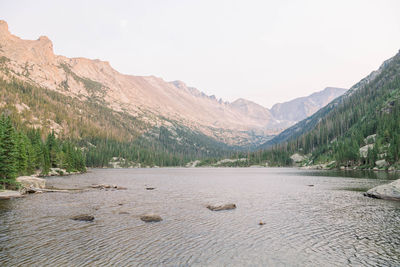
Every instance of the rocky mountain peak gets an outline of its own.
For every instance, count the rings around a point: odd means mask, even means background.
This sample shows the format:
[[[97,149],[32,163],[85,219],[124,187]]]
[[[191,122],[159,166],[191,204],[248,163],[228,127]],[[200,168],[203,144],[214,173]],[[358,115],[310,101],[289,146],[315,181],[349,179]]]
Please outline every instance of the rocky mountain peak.
[[[2,20],[0,20],[0,33],[3,34],[8,33],[9,35],[8,25],[6,21]]]
[[[54,55],[53,48],[53,44],[51,40],[46,36],[40,36],[37,40],[41,48],[44,49],[45,53],[49,54],[50,55]]]
[[[169,82],[174,85],[176,87],[182,89],[186,88],[187,86],[184,82],[179,80],[177,80]]]
[[[259,105],[257,104],[256,103],[249,100],[247,100],[243,98],[239,98],[237,99],[230,104],[235,105],[247,105],[251,104],[254,105],[252,104]]]

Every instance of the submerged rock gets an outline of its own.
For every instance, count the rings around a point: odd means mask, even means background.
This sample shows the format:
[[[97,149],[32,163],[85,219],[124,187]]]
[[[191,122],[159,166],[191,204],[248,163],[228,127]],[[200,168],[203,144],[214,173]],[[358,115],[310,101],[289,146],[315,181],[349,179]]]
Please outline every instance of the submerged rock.
[[[369,197],[381,199],[398,200],[400,201],[400,179],[397,180],[391,183],[378,186],[371,189],[364,193],[364,195]]]
[[[93,184],[92,183],[91,188],[98,189],[102,189],[100,190],[107,189],[105,190],[109,189],[126,190],[128,189],[125,187],[115,185],[105,184]]]
[[[237,208],[236,207],[236,205],[232,203],[228,203],[230,204],[216,205],[208,205],[207,208],[213,211],[229,210]]]
[[[78,215],[71,217],[72,220],[83,221],[92,221],[94,220],[94,216],[85,214],[80,214],[82,215]]]
[[[124,211],[120,211],[119,214],[122,215],[126,215],[130,213],[125,211]]]
[[[125,187],[119,186],[118,185],[116,189],[119,190],[127,190],[127,188]]]
[[[157,222],[162,221],[162,220],[161,216],[154,214],[145,214],[140,217],[141,220],[145,222]]]

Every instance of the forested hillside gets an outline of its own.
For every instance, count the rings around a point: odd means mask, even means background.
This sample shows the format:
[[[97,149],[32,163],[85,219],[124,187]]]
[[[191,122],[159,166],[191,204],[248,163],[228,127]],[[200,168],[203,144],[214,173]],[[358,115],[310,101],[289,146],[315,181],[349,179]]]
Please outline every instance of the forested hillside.
[[[374,72],[351,88],[345,95],[335,100],[312,116],[300,122],[282,133],[268,143],[269,149],[251,154],[252,162],[262,162],[269,159],[270,150],[285,155],[299,153],[305,156],[303,164],[330,163],[331,166],[344,167],[372,168],[376,167],[385,169],[399,167],[400,148],[400,54],[398,54],[383,64],[379,70]],[[282,165],[287,158],[283,157]]]
[[[169,127],[151,125],[122,111],[118,112],[111,109],[97,101],[87,101],[83,102],[63,94],[13,79],[10,81],[0,80],[0,114],[8,114],[16,128],[26,133],[35,128],[41,129],[40,134],[43,139],[54,130],[55,135],[62,140],[69,140],[83,149],[86,156],[87,166],[94,167],[108,167],[110,160],[114,157],[119,157],[125,160],[124,166],[179,166],[198,158],[223,156],[228,155],[233,148],[201,133],[196,132],[173,121],[169,122]]]
[[[16,130],[10,118],[3,115],[0,119],[0,188],[12,188],[16,186],[15,177],[25,175],[30,175],[38,172],[42,175],[47,175],[51,168],[60,168],[64,169],[68,172],[82,172],[86,170],[85,159],[81,149],[77,148],[73,143],[67,140],[61,140],[55,137],[54,133],[50,133],[43,141],[39,130],[30,130],[26,132],[20,130]]]

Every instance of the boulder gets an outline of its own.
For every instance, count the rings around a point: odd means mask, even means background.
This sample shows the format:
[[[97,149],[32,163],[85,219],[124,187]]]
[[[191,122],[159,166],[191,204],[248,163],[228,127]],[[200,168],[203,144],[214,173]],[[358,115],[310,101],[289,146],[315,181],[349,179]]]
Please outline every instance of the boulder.
[[[374,145],[375,144],[370,144],[366,145],[362,147],[359,149],[360,157],[365,158],[368,156],[368,151],[369,149],[373,149]]]
[[[297,153],[294,154],[289,157],[294,161],[292,162],[298,163],[303,161],[306,157],[301,155]]]
[[[374,135],[367,136],[364,140],[364,143],[369,144],[371,144],[375,142],[376,138],[376,134],[372,134]]]
[[[400,179],[397,180],[391,183],[378,186],[371,189],[364,193],[364,195],[369,197],[381,199],[385,199],[398,200],[400,201]]]
[[[94,220],[94,216],[85,214],[80,214],[82,215],[78,215],[71,217],[72,220],[83,221],[92,221]]]
[[[230,204],[216,205],[208,205],[207,208],[213,211],[229,210],[237,208],[236,207],[236,205],[232,203],[228,203]]]
[[[378,168],[382,168],[387,166],[388,164],[385,159],[381,159],[383,160],[379,160],[375,162],[375,163]]]
[[[145,222],[157,222],[162,221],[162,220],[161,216],[154,214],[145,214],[140,217],[141,220]]]
[[[50,168],[48,175],[51,176],[61,176],[67,173],[65,169],[57,168]]]
[[[28,189],[32,188],[39,189],[44,189],[45,187],[46,180],[41,178],[30,176],[21,176],[16,178],[16,181],[20,183],[23,187]]]

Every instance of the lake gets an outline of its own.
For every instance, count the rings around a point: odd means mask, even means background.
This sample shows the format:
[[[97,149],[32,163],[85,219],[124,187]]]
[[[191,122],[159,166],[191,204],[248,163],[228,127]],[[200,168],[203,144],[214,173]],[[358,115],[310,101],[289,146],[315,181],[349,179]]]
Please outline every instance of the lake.
[[[399,177],[394,174],[367,172],[315,171],[281,168],[163,168],[157,169],[94,169],[83,175],[47,178],[47,184],[59,188],[80,188],[100,183],[112,184],[127,187],[127,190],[91,190],[83,192],[34,194],[21,199],[0,201],[0,266],[7,266],[177,266],[352,266],[400,266],[400,202],[380,200],[364,197],[361,192]],[[225,211],[209,211],[205,205],[216,203],[236,203],[237,209]],[[161,215],[163,221],[156,223],[145,223],[140,220],[140,215],[151,212]],[[69,217],[84,213],[96,216],[93,222],[72,221]],[[151,192],[145,187],[156,187]],[[265,225],[258,225],[261,220]]]

